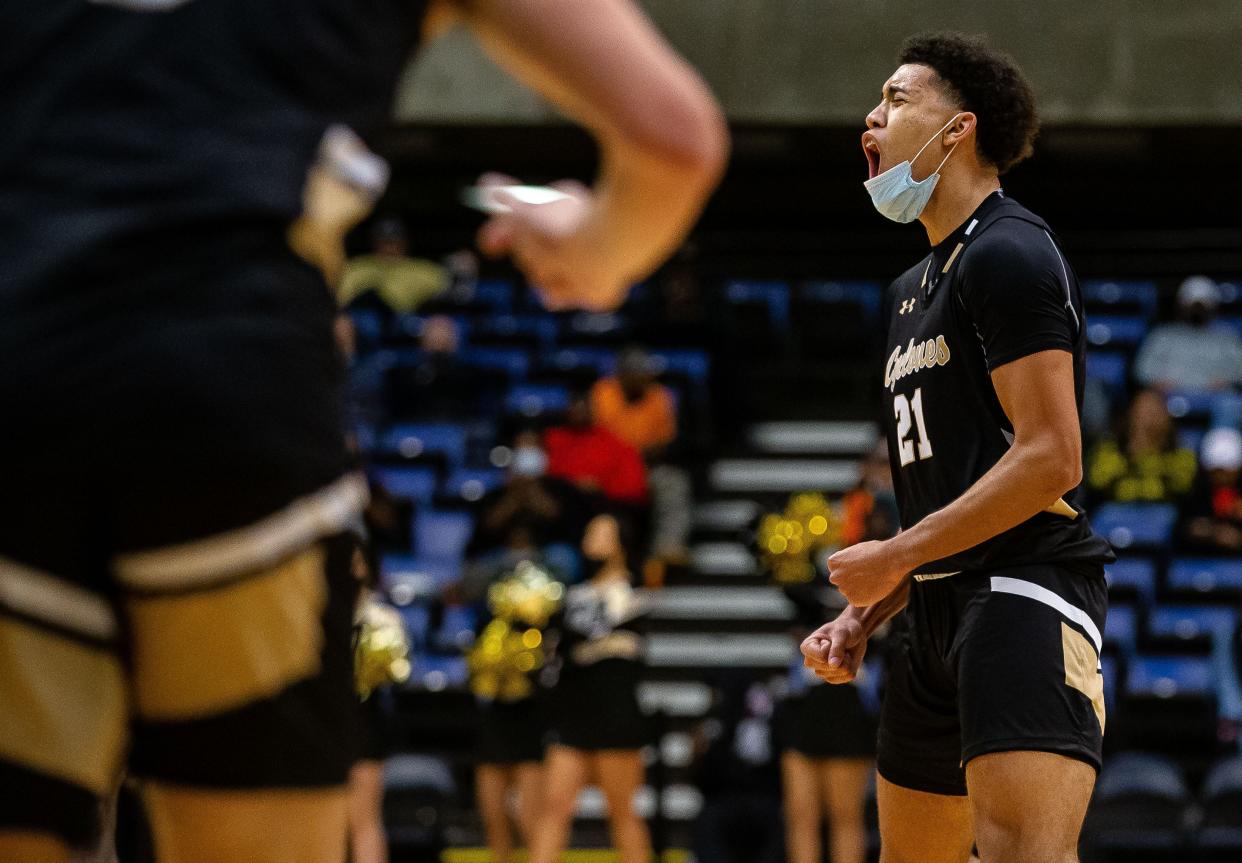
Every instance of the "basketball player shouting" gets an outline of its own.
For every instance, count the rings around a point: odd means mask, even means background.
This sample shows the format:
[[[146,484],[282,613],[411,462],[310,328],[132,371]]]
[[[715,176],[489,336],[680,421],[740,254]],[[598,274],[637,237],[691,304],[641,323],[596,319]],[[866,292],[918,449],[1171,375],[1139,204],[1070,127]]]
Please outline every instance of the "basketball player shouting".
[[[341,536],[365,504],[366,480],[351,471],[344,445],[342,367],[333,338],[331,284],[343,261],[342,236],[383,189],[387,169],[359,139],[384,128],[398,76],[418,43],[456,19],[471,27],[501,63],[595,133],[603,156],[597,185],[540,208],[519,204],[488,222],[479,240],[487,252],[510,255],[551,303],[611,307],[682,240],[722,172],[727,145],[722,115],[706,88],[629,0],[59,0],[0,4],[0,405],[0,468],[8,504],[0,521],[0,862],[61,861],[95,829],[97,803],[124,764],[144,782],[159,860],[326,863],[343,859],[354,696],[349,641],[354,582]]]
[[[1081,479],[1080,405],[1084,379],[1084,327],[1079,286],[1047,224],[1003,193],[998,177],[1029,154],[1038,127],[1030,88],[1011,60],[976,40],[951,34],[910,38],[862,137],[872,176],[866,185],[879,212],[896,222],[922,221],[932,247],[930,254],[893,283],[887,297],[884,385],[888,443],[904,531],[891,541],[865,543],[840,551],[828,561],[832,579],[851,605],[802,644],[806,663],[828,682],[848,682],[859,668],[870,632],[904,607],[911,634],[897,653],[882,713],[877,763],[882,857],[884,863],[961,863],[976,841],[984,863],[1064,863],[1076,860],[1076,843],[1100,761],[1105,718],[1098,659],[1107,604],[1102,565],[1113,558],[1107,543],[1093,534],[1082,511],[1065,502]]]

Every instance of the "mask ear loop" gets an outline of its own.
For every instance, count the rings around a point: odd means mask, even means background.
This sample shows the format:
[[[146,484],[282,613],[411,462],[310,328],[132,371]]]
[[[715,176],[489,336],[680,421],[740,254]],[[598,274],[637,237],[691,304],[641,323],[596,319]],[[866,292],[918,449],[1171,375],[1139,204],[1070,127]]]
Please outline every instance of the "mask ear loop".
[[[960,117],[962,112],[960,112],[952,117],[939,131],[928,140],[911,161],[911,167],[932,142],[948,128]],[[953,153],[960,142],[959,140],[951,148],[935,171],[928,175],[929,177],[939,173]],[[913,181],[918,183],[925,182],[926,178],[922,181]]]

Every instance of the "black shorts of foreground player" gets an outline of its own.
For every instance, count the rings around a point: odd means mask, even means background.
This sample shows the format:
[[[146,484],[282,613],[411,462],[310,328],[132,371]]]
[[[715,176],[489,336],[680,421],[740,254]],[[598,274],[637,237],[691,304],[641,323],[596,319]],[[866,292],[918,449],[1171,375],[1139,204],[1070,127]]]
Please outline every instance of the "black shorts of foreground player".
[[[383,129],[398,76],[417,44],[457,18],[466,22],[503,64],[583,123],[600,143],[602,170],[595,191],[575,183],[566,199],[544,207],[514,206],[488,222],[479,240],[488,252],[510,255],[550,303],[613,306],[683,238],[722,171],[727,147],[722,117],[707,89],[628,0],[93,0],[37,5],[0,0],[0,116],[0,395],[0,465],[7,505],[0,523],[0,862],[61,861],[95,829],[97,804],[125,769],[141,777],[161,863],[220,861],[330,863],[346,853],[346,776],[354,751],[349,629],[353,583],[336,537],[362,510],[366,485],[346,471],[340,359],[333,344],[331,283],[343,255],[342,239],[382,188],[387,169],[361,142]]]
[[[1038,124],[1030,91],[1012,60],[975,40],[948,34],[909,39],[862,136],[871,176],[866,185],[879,212],[897,222],[921,221],[932,246],[930,254],[893,283],[886,298],[884,390],[888,446],[904,531],[893,540],[856,545],[830,558],[831,579],[851,602],[846,611],[803,642],[805,662],[830,683],[852,679],[875,627],[904,608],[910,631],[895,652],[895,666],[882,713],[877,761],[883,863],[962,863],[976,843],[984,863],[1065,863],[1076,860],[1077,840],[1098,769],[1105,721],[1099,658],[1106,606],[1103,567],[1113,555],[1072,501],[1081,477],[1080,409],[1084,376],[1084,325],[1079,285],[1050,228],[1038,217],[1004,195],[998,177],[1029,154]]]

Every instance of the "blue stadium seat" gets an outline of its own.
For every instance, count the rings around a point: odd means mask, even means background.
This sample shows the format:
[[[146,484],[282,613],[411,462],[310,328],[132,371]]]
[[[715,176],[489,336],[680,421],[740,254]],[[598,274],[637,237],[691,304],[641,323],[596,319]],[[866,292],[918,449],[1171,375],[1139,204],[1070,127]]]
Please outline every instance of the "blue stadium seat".
[[[1107,538],[1117,549],[1124,549],[1134,547],[1160,549],[1167,547],[1171,540],[1177,517],[1177,509],[1173,504],[1109,503],[1099,507],[1092,519],[1092,524],[1096,531]]]
[[[509,375],[511,379],[520,380],[528,376],[531,363],[529,354],[521,348],[491,347],[467,347],[458,352],[458,360],[466,366],[503,372]]]
[[[458,465],[465,461],[467,434],[465,429],[454,424],[418,423],[400,423],[389,427],[381,437],[380,448],[387,453],[412,459],[430,455],[439,455],[450,465]]]
[[[533,418],[547,414],[563,412],[568,408],[571,396],[569,387],[561,384],[538,384],[525,383],[512,386],[506,395],[504,404],[507,413]]]
[[[587,347],[564,347],[546,352],[542,359],[544,367],[560,371],[575,371],[582,370],[589,371],[597,376],[610,374],[614,371],[616,363],[616,351],[607,348]]]
[[[475,606],[467,605],[449,605],[445,607],[441,625],[434,637],[436,649],[445,652],[461,651],[469,648],[474,641],[476,628],[478,624],[478,614]]]
[[[383,555],[380,564],[380,583],[392,602],[399,607],[409,606],[419,600],[438,596],[446,586],[460,579],[460,564],[454,561],[407,555]]]
[[[499,312],[508,312],[513,308],[516,286],[511,280],[490,278],[488,279],[480,279],[476,284],[473,296],[474,301],[487,305]]]
[[[732,305],[757,306],[766,306],[770,324],[773,329],[783,332],[788,331],[790,323],[790,285],[782,281],[765,281],[735,280],[727,283],[725,289],[725,300]]]
[[[1119,649],[1124,654],[1130,654],[1134,652],[1137,642],[1138,627],[1137,613],[1134,607],[1126,605],[1111,605],[1108,609],[1103,637],[1105,646],[1111,646]]]
[[[503,484],[505,479],[504,471],[493,468],[460,468],[453,471],[444,482],[442,490],[445,496],[471,502],[478,501],[486,494]]]
[[[1219,639],[1229,637],[1236,628],[1238,615],[1236,609],[1224,606],[1190,605],[1161,605],[1153,609],[1148,619],[1147,632],[1154,637],[1188,640],[1203,638]]]
[[[1094,315],[1087,319],[1087,337],[1090,344],[1096,347],[1133,347],[1138,345],[1148,333],[1148,322],[1144,317],[1128,316]]]
[[[420,504],[428,503],[434,495],[438,481],[436,470],[430,467],[384,467],[371,468],[372,477],[391,494],[396,497],[408,499]]]
[[[469,676],[466,658],[461,654],[447,655],[428,653],[419,653],[411,657],[411,674],[406,687],[434,691],[449,689],[459,689],[466,686]]]
[[[427,558],[454,561],[460,561],[472,533],[474,520],[471,514],[464,512],[424,510],[417,513],[414,520],[414,539],[415,549],[419,555]]]
[[[1156,565],[1153,560],[1143,557],[1124,557],[1105,567],[1105,573],[1110,595],[1118,594],[1135,593],[1147,606],[1154,602],[1156,593]]]
[[[1122,855],[1113,859],[1129,860],[1127,853],[1149,853],[1160,848],[1171,852],[1185,844],[1184,818],[1192,798],[1179,765],[1172,759],[1146,753],[1123,753],[1105,759],[1096,787],[1083,836],[1087,844],[1095,849]]]
[[[1213,765],[1205,780],[1202,795],[1203,816],[1196,839],[1200,848],[1212,849],[1218,852],[1231,852],[1235,856],[1226,857],[1222,855],[1219,859],[1242,860],[1242,756],[1235,755]]]
[[[384,326],[383,318],[377,310],[371,309],[351,309],[348,313],[353,324],[355,336],[355,344],[360,352],[366,352],[378,346],[382,342]]]
[[[863,313],[866,320],[873,322],[878,321],[884,288],[879,283],[860,281],[812,281],[802,284],[797,295],[802,302],[828,305],[849,304],[856,305]]]
[[[1158,290],[1155,282],[1147,281],[1086,280],[1082,285],[1084,300],[1089,307],[1108,308],[1106,307],[1130,308],[1142,313],[1148,319],[1154,317],[1158,306]]]
[[[1125,688],[1126,695],[1165,699],[1175,697],[1215,697],[1214,673],[1209,658],[1184,656],[1139,656],[1133,658],[1128,664]]]
[[[1169,394],[1166,404],[1171,415],[1176,419],[1194,418],[1207,419],[1211,417],[1216,407],[1216,402],[1219,397],[1217,393],[1190,391],[1178,391]]]
[[[1114,396],[1124,393],[1129,377],[1129,359],[1126,354],[1112,351],[1090,351],[1087,355],[1087,377],[1098,380]]]
[[[1242,559],[1180,558],[1172,562],[1169,569],[1168,580],[1169,587],[1174,590],[1195,592],[1205,594],[1242,592]]]
[[[472,340],[480,344],[496,340],[515,339],[528,339],[542,349],[554,345],[557,339],[558,329],[556,320],[546,315],[532,314],[509,314],[505,313],[482,318],[475,321],[472,330]]]
[[[1200,451],[1202,441],[1206,433],[1206,429],[1199,427],[1182,426],[1177,428],[1176,439],[1177,446],[1190,450],[1196,453]]]
[[[1119,660],[1113,656],[1105,655],[1100,658],[1102,679],[1103,678],[1104,695],[1107,715],[1112,715],[1116,704],[1119,673]]]
[[[670,373],[688,378],[698,386],[706,386],[710,375],[711,364],[710,355],[706,351],[689,350],[660,350],[650,352],[658,373]]]
[[[425,649],[429,644],[431,634],[430,629],[430,607],[426,602],[422,601],[411,600],[408,604],[396,606],[402,619],[407,637],[412,650],[418,650]]]

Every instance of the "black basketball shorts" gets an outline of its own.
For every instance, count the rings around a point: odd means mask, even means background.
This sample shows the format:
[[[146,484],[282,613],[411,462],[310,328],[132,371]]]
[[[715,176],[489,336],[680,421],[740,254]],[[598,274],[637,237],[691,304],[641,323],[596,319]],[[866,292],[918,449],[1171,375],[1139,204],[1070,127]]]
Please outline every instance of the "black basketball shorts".
[[[358,709],[353,695],[350,638],[354,583],[341,533],[356,521],[367,497],[364,479],[349,472],[342,427],[342,368],[331,334],[333,302],[310,268],[291,262],[283,266],[242,268],[194,294],[186,280],[141,298],[91,283],[57,309],[55,297],[23,319],[0,322],[1,472],[5,502],[0,520],[0,828],[49,832],[72,844],[88,840],[95,829],[97,802],[113,788],[122,770],[168,784],[227,790],[336,786],[344,782],[354,753]]]
[[[928,793],[966,795],[965,765],[976,756],[1004,751],[1031,750],[1058,753],[1100,767],[1105,711],[1099,659],[1107,605],[1106,584],[1101,566],[1030,565],[914,581],[905,613],[909,627],[896,646],[881,714],[877,761],[879,775],[896,785]]]

